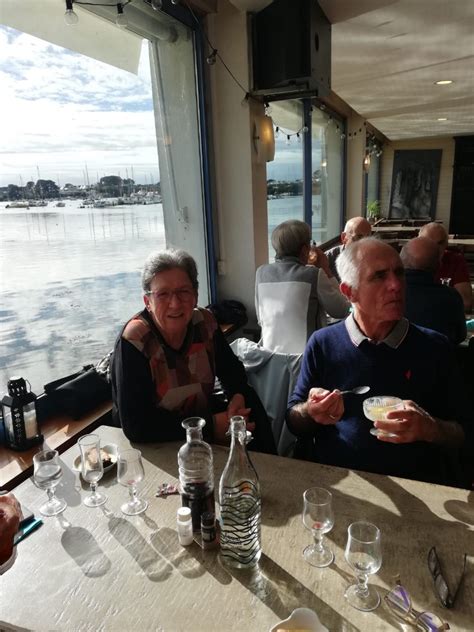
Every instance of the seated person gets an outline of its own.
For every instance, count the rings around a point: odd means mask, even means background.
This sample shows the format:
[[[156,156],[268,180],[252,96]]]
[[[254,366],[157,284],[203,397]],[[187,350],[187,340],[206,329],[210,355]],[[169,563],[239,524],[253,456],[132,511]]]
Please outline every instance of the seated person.
[[[18,530],[21,517],[21,510],[18,502],[14,495],[9,494],[7,495],[0,495],[0,566],[9,561],[13,553],[14,537]]]
[[[340,236],[341,244],[334,247],[327,251],[326,252],[331,272],[340,284],[340,279],[337,270],[336,262],[338,257],[345,247],[349,246],[350,244],[363,238],[371,235],[371,226],[367,219],[360,216],[351,218],[347,221],[344,230]]]
[[[463,300],[465,313],[469,313],[472,308],[472,290],[469,271],[467,263],[462,253],[453,251],[447,249],[448,243],[448,234],[443,225],[435,222],[431,222],[421,227],[419,233],[419,237],[426,237],[432,240],[438,245],[440,261],[439,267],[436,275],[436,279],[447,278],[451,278],[450,286],[454,287],[460,294]]]
[[[255,299],[257,319],[262,329],[261,345],[274,352],[297,354],[303,352],[307,341],[312,332],[327,324],[326,313],[335,318],[344,318],[349,310],[349,303],[340,292],[338,284],[330,271],[327,259],[322,250],[310,247],[311,233],[309,226],[304,222],[297,220],[289,220],[276,227],[272,234],[271,241],[276,253],[275,262],[260,266],[256,273]],[[310,256],[314,262],[310,265],[306,265]]]
[[[370,237],[352,244],[341,253],[337,264],[341,279],[341,289],[353,305],[353,312],[346,320],[314,333],[305,350],[300,374],[287,411],[287,425],[307,450],[305,457],[321,463],[438,483],[467,485],[468,474],[464,471],[449,471],[453,463],[447,457],[448,450],[467,463],[466,454],[472,462],[472,412],[454,359],[451,345],[442,334],[410,324],[403,316],[405,284],[403,267],[399,256],[393,246]],[[404,409],[390,412],[386,419],[374,422],[376,427],[394,434],[375,437],[369,432],[371,424],[363,415],[362,397],[350,394],[342,396],[340,391],[364,385],[370,386],[370,396],[393,395],[404,400]]]
[[[448,287],[435,280],[435,276],[439,262],[439,254],[437,244],[425,237],[418,237],[407,242],[401,250],[400,257],[405,268],[406,288],[406,298],[405,315],[412,323],[426,327],[445,334],[453,344],[458,344],[466,338],[467,333],[463,302],[461,296],[454,288]]]
[[[244,367],[233,353],[211,312],[197,306],[198,284],[196,263],[189,254],[181,250],[166,250],[152,253],[145,263],[142,275],[145,309],[131,318],[125,325],[116,342],[112,362],[113,417],[130,441],[151,442],[185,439],[185,432],[180,423],[187,417],[198,416],[205,418],[204,436],[207,441],[223,442],[232,415],[249,415],[255,425],[254,438],[249,447],[261,451],[276,452],[271,428],[264,410],[254,391],[248,384]],[[213,393],[216,375],[220,381],[228,401],[223,402]],[[212,415],[225,411],[224,415]]]

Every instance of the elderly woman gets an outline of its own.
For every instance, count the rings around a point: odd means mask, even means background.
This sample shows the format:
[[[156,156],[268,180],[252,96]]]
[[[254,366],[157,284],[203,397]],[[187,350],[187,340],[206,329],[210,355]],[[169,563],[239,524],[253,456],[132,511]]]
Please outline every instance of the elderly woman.
[[[113,413],[115,421],[119,423],[130,440],[140,442],[163,441],[182,439],[185,433],[181,425],[182,420],[191,416],[202,416],[208,421],[204,429],[205,438],[210,441],[223,442],[231,415],[250,415],[250,420],[255,424],[254,439],[250,445],[253,449],[275,453],[275,447],[272,432],[265,412],[255,393],[248,384],[244,367],[233,353],[210,311],[197,306],[198,285],[197,270],[194,259],[183,250],[167,250],[151,254],[145,263],[142,275],[145,309],[131,318],[126,324],[116,342],[112,364]],[[226,397],[218,397],[214,392],[215,377],[220,381]]]

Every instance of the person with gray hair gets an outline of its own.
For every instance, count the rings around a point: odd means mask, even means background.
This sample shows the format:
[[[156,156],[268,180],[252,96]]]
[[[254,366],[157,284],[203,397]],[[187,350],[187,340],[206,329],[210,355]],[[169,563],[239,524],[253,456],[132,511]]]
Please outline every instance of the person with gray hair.
[[[394,248],[381,240],[369,237],[351,244],[343,250],[337,262],[341,280],[341,290],[353,305],[353,311],[346,320],[314,333],[308,342],[295,389],[289,400],[286,420],[290,431],[299,438],[295,455],[327,464],[438,483],[465,486],[472,484],[473,415],[465,387],[448,340],[437,332],[411,324],[404,316],[405,302],[405,273],[400,257]],[[370,396],[394,395],[403,401],[401,406],[373,422],[379,433],[375,438],[370,432],[371,426],[363,412],[363,398],[349,392],[357,386],[370,386]]]
[[[418,237],[407,242],[401,250],[400,256],[405,268],[406,288],[406,298],[405,315],[411,322],[434,330],[446,335],[453,344],[458,344],[466,338],[467,333],[463,302],[461,296],[454,288],[446,286],[435,280],[435,276],[439,263],[439,253],[437,243],[425,237]]]
[[[352,243],[371,235],[371,226],[369,222],[366,218],[360,216],[349,218],[346,223],[343,231],[340,236],[341,244],[337,245],[326,252],[332,274],[334,275],[339,283],[341,280],[337,268],[337,260],[339,256],[344,250],[348,246]]]
[[[422,226],[419,231],[419,236],[427,238],[431,240],[437,245],[439,254],[438,267],[435,276],[436,280],[449,279],[448,284],[459,292],[463,301],[465,313],[469,313],[472,308],[472,289],[468,265],[462,253],[448,249],[448,234],[446,228],[441,224],[437,222],[431,222]]]
[[[349,304],[339,291],[338,283],[331,273],[326,256],[322,250],[311,246],[311,230],[307,224],[299,220],[288,220],[277,226],[272,233],[271,241],[276,253],[275,262],[260,266],[256,273],[255,301],[257,318],[262,330],[261,343],[263,347],[275,352],[291,354],[302,353],[309,337],[314,331],[327,324],[326,313],[335,318],[345,318],[349,309]]]
[[[151,254],[145,262],[142,274],[142,284],[145,309],[135,315],[125,324],[116,341],[111,366],[112,383],[113,415],[116,424],[121,426],[129,440],[139,442],[164,441],[184,439],[185,433],[181,423],[186,417],[197,416],[207,419],[203,434],[207,440],[225,444],[230,418],[234,415],[242,415],[249,419],[249,427],[255,431],[251,449],[274,453],[276,449],[269,421],[260,401],[248,382],[244,367],[232,351],[211,312],[197,306],[198,288],[198,275],[195,260],[184,250],[163,250]],[[217,376],[224,392],[218,395],[214,391]]]

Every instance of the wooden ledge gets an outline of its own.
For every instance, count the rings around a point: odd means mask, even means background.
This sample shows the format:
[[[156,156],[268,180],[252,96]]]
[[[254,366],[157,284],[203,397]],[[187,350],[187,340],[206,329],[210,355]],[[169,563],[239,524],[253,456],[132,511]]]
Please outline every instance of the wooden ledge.
[[[104,422],[104,417],[112,410],[112,403],[109,401],[102,404],[77,421],[65,415],[59,415],[48,419],[41,423],[41,431],[44,436],[43,444],[26,451],[19,452],[9,449],[4,446],[0,446],[0,488],[8,490],[12,489],[32,474],[33,457],[39,450],[48,448],[57,450],[60,454],[70,447],[82,435],[92,431]]]

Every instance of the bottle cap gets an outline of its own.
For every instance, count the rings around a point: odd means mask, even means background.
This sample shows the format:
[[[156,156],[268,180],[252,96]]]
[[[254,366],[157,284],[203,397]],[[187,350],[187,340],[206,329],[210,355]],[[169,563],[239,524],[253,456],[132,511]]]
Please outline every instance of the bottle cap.
[[[215,514],[212,512],[204,512],[201,516],[201,525],[204,527],[211,527],[215,525]]]
[[[177,520],[180,522],[186,522],[191,521],[191,509],[188,507],[179,507],[177,511]]]

